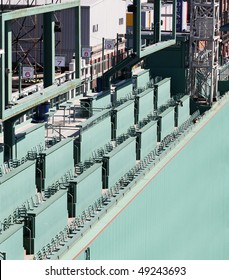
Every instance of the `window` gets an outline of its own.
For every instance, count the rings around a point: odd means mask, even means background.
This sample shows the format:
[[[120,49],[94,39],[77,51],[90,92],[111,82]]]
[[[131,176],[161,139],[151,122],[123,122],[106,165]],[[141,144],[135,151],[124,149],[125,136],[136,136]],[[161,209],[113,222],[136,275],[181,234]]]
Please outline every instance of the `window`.
[[[123,25],[124,21],[124,19],[123,18],[119,18],[119,25]]]
[[[98,32],[98,24],[94,25],[93,26],[93,32]]]

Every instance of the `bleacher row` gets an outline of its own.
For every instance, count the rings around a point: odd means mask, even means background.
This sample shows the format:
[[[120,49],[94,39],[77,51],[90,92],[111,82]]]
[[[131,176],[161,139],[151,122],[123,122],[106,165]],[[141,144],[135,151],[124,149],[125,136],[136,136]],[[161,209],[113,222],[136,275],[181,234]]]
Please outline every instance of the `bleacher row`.
[[[76,219],[80,216],[90,217],[94,213],[96,208],[95,201],[101,198],[103,189],[107,189],[109,195],[111,195],[130,183],[142,169],[160,155],[160,149],[172,141],[171,135],[176,132],[181,132],[182,124],[184,129],[190,121],[190,102],[188,96],[183,96],[177,100],[171,94],[170,78],[165,79],[153,84],[149,76],[149,71],[143,69],[134,75],[132,80],[123,81],[115,85],[108,97],[107,93],[82,98],[81,102],[83,118],[87,117],[86,121],[77,126],[78,133],[59,141],[45,149],[38,149],[32,153],[27,150],[27,161],[17,166],[8,172],[2,172],[0,179],[0,195],[3,202],[0,206],[0,219],[1,223],[0,238],[0,252],[8,259],[24,259],[24,249],[27,255],[36,255],[36,259],[42,259],[52,251],[53,245],[66,239],[71,230],[68,226],[68,218]],[[43,126],[39,124],[40,130],[36,130],[40,147],[45,146],[45,131]],[[8,217],[12,216],[15,209],[26,209],[19,219],[14,219],[12,223],[6,223]],[[19,144],[24,147],[28,144],[26,138]],[[43,199],[33,200],[38,197]],[[104,203],[104,198],[99,202]],[[17,245],[12,249],[12,244]],[[30,136],[29,141],[34,138]],[[6,224],[10,226],[2,226]]]

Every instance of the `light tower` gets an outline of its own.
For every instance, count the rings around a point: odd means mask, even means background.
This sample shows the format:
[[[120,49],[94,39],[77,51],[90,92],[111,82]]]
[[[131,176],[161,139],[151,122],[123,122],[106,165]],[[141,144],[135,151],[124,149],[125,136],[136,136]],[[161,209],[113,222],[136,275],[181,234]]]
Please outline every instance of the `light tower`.
[[[219,0],[194,0],[190,2],[190,65],[190,95],[200,101],[201,100],[207,104],[211,105],[213,101],[217,99],[217,95],[218,87],[217,83],[218,69],[219,45],[220,36],[219,35]]]

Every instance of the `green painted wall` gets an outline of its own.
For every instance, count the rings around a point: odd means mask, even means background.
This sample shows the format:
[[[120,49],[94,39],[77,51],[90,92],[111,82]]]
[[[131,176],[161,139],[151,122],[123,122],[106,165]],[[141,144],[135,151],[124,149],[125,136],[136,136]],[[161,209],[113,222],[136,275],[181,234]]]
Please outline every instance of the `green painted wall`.
[[[136,162],[136,139],[135,137],[131,137],[121,144],[116,148],[108,154],[103,157],[108,158],[109,158],[109,167],[107,171],[107,175],[109,175],[108,180],[108,186],[105,186],[109,188],[115,185],[116,182],[126,173],[132,168],[135,166]]]
[[[137,88],[137,89],[146,87],[146,86],[150,79],[149,72],[149,70],[147,69],[141,69],[137,74],[133,74],[133,79],[135,88]]]
[[[155,147],[156,149],[157,141],[157,122],[155,121],[153,121],[149,123],[139,131],[142,132],[140,136],[141,149],[140,154],[140,158],[141,160],[149,154]]]
[[[139,93],[138,116],[138,121],[142,121],[143,119],[147,117],[147,115],[153,112],[154,110],[154,89],[152,88],[150,88],[148,89],[140,94]]]
[[[189,96],[184,96],[181,100],[182,104],[179,104],[176,109],[177,117],[177,119],[175,125],[179,127],[181,125],[187,120],[189,119],[190,115],[190,100]]]
[[[44,183],[45,183],[44,187],[45,189],[49,187],[58,180],[66,173],[71,170],[73,175],[74,164],[73,153],[73,139],[68,139],[63,140],[50,148],[46,151],[45,162],[45,178]]]
[[[21,204],[25,202],[36,194],[35,177],[35,162],[29,161],[16,168],[4,176],[0,177],[0,219],[7,218],[16,208],[21,206]]]
[[[168,102],[171,97],[171,80],[170,78],[166,78],[161,81],[155,84],[155,109],[157,109],[163,105],[164,105]]]
[[[102,169],[101,162],[100,164],[96,164],[77,177],[75,181],[78,183],[73,187],[75,187],[76,199],[75,211],[74,215],[75,217],[81,214],[82,214],[82,212],[88,208],[88,206],[93,204],[97,199],[101,197],[102,193]]]
[[[92,105],[93,109],[93,114],[94,114],[100,110],[106,108],[111,104],[111,100],[110,91],[107,91],[100,95],[93,99]]]
[[[161,117],[160,122],[160,129],[161,133],[160,134],[159,141],[163,140],[163,138],[164,138],[168,135],[174,131],[175,123],[175,116],[174,107],[170,107],[160,115],[159,116]]]
[[[228,214],[229,208],[229,190],[228,186],[229,176],[229,146],[228,142],[229,132],[228,120],[229,110],[228,104],[201,130],[163,169],[131,203],[99,236],[90,246],[92,259],[192,259],[219,259],[229,259],[229,218]]]
[[[171,91],[172,95],[179,93],[186,93],[187,88],[188,72],[189,50],[189,42],[187,37],[184,41],[178,39],[176,45],[170,47],[154,53],[148,56],[144,61],[144,67],[150,69],[150,73],[151,77],[161,76],[163,78],[167,77],[171,77]]]
[[[117,114],[116,121],[117,119],[116,130],[116,137],[121,136],[119,135],[127,133],[129,127],[134,125],[134,100],[129,100],[131,101],[128,101],[116,108],[117,110]]]
[[[116,93],[116,100],[121,100],[119,99],[126,98],[128,96],[132,95],[133,87],[132,80],[130,79],[128,80],[127,80],[118,84],[116,87],[115,91]]]
[[[31,151],[36,147],[41,144],[44,149],[45,145],[45,128],[44,124],[34,124],[33,127],[26,131],[22,133],[19,133],[15,135],[15,141],[14,152],[15,158],[19,159],[27,155],[28,151]]]
[[[6,259],[9,260],[23,260],[24,258],[23,238],[23,225],[21,224],[17,224],[10,226],[10,227],[7,231],[3,232],[0,236],[0,252],[6,253]]]
[[[61,231],[67,226],[67,220],[68,216],[67,207],[67,190],[60,190],[45,202],[48,207],[43,206],[41,212],[37,207],[37,211],[34,211],[35,217],[35,232],[34,249],[35,253],[42,249],[42,247],[46,245],[51,242],[51,239],[55,237]],[[31,214],[34,212],[30,212]]]
[[[111,140],[111,127],[110,118],[108,115],[107,117],[96,123],[88,129],[84,131],[81,133],[81,137],[80,160],[82,162],[89,159],[91,156],[92,158],[92,152],[96,151],[97,149],[101,148]]]

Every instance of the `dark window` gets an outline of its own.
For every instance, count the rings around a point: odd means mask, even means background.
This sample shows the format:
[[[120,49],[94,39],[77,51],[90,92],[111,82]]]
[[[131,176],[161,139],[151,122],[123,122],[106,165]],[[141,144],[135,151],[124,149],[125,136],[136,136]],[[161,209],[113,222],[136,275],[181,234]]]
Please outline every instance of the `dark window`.
[[[93,32],[98,32],[98,24],[94,25],[93,26]]]
[[[119,18],[119,25],[123,25],[124,21],[124,19],[123,18]]]

